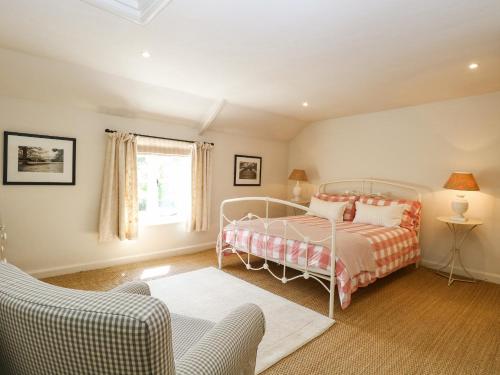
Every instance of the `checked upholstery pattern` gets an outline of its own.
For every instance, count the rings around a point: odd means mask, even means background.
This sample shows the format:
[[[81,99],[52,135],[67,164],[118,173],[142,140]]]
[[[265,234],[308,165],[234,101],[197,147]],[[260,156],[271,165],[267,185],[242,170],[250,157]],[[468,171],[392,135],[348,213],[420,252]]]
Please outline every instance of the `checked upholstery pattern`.
[[[244,305],[217,324],[201,321],[197,324],[189,324],[189,318],[173,319],[166,305],[158,299],[150,297],[148,284],[134,282],[123,285],[108,292],[95,292],[71,290],[54,286],[41,282],[9,264],[0,262],[0,374],[39,375],[64,375],[85,374],[121,375],[228,374],[249,374],[254,372],[255,354],[264,332],[264,319],[260,309],[253,305]],[[226,340],[230,349],[213,340]],[[231,335],[249,334],[244,338]],[[176,346],[182,350],[175,356]],[[179,346],[173,341],[173,337],[178,341]],[[223,337],[216,334],[223,331]]]
[[[124,293],[143,295],[150,296],[150,289],[147,283],[143,282],[135,281],[131,281],[133,282],[127,282],[109,291],[109,292]]]
[[[236,375],[254,375],[258,345],[263,337],[265,324],[263,313],[257,305],[247,304],[237,308],[210,330],[176,362],[177,374],[182,375],[223,375],[227,374]]]

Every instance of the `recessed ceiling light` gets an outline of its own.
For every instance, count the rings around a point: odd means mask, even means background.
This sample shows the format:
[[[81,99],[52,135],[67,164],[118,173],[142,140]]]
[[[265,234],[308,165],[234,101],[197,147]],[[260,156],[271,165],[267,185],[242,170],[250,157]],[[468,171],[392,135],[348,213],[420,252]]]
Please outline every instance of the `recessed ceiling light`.
[[[468,66],[470,70],[474,70],[478,68],[479,66],[479,64],[477,63],[470,63],[472,64],[468,64],[470,65]]]
[[[308,107],[309,105],[310,104],[306,101],[305,100],[302,104],[303,107]]]
[[[143,51],[142,53],[142,57],[147,59],[151,57],[151,55],[149,51]]]

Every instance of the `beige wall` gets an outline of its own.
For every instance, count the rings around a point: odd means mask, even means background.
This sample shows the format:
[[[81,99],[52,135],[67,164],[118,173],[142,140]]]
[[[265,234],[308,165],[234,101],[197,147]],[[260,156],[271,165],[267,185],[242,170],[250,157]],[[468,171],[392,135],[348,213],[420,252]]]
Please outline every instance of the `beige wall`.
[[[307,127],[291,142],[289,152],[289,168],[305,168],[314,185],[327,180],[352,177],[374,177],[416,184],[424,187],[424,207],[422,235],[423,262],[434,267],[443,260],[449,247],[450,238],[445,225],[434,220],[437,215],[451,215],[449,204],[454,192],[444,190],[442,186],[452,170],[468,170],[474,173],[482,191],[466,193],[471,205],[468,215],[484,219],[485,224],[476,230],[464,246],[463,256],[465,264],[482,277],[499,282],[500,278],[500,92],[491,94],[381,112],[323,121]]]
[[[444,258],[449,245],[449,236],[444,226],[436,222],[435,216],[450,214],[449,202],[454,194],[441,188],[451,170],[472,170],[483,191],[467,193],[471,206],[469,215],[483,218],[486,224],[477,230],[465,245],[464,262],[480,276],[497,282],[500,278],[500,93],[492,94],[319,122],[307,128],[288,145],[284,143],[212,132],[206,134],[205,139],[216,142],[212,216],[214,221],[211,232],[204,233],[186,233],[180,224],[143,227],[139,241],[98,243],[96,232],[105,142],[104,129],[110,128],[182,138],[197,139],[197,130],[177,125],[111,116],[24,100],[0,97],[0,128],[4,130],[77,137],[77,185],[73,187],[63,186],[0,186],[0,213],[9,230],[8,257],[11,262],[38,274],[57,273],[104,266],[110,264],[212,247],[216,237],[218,205],[222,199],[238,196],[253,195],[285,196],[287,172],[293,168],[305,168],[313,185],[331,179],[351,177],[376,177],[411,183],[424,186],[424,214],[422,234],[422,245],[425,263],[434,266]],[[234,153],[263,156],[263,187],[232,187]],[[249,206],[241,208],[240,213],[258,208]]]
[[[214,181],[212,203],[212,230],[205,233],[185,233],[182,224],[161,225],[142,228],[138,241],[98,243],[96,230],[100,197],[105,140],[104,128],[109,128],[186,139],[197,139],[197,130],[183,126],[171,125],[150,121],[104,115],[91,112],[4,97],[0,97],[0,126],[2,130],[72,137],[77,138],[77,186],[0,186],[0,211],[8,230],[8,260],[28,271],[43,275],[105,266],[119,261],[126,262],[157,256],[162,256],[176,250],[183,252],[212,247],[215,241],[218,224],[218,207],[222,199],[247,195],[264,195],[283,197],[286,189],[287,157],[287,144],[248,137],[241,137],[208,131],[203,139],[215,142],[214,163]],[[236,153],[263,156],[263,187],[233,187],[233,158]],[[248,206],[241,211],[249,211]]]

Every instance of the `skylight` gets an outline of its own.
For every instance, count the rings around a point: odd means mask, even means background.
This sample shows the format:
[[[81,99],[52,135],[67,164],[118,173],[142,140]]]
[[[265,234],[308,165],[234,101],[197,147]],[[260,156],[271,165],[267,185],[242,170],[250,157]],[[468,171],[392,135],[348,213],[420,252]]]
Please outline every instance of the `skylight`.
[[[87,3],[121,17],[139,24],[144,25],[150,22],[171,0],[81,0]]]

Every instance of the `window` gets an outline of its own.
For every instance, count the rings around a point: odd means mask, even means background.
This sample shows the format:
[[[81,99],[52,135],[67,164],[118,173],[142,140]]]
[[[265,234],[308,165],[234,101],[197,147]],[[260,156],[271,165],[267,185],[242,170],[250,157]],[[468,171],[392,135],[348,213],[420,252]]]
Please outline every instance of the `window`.
[[[188,219],[191,203],[191,156],[139,154],[137,161],[138,163],[138,182],[139,216],[140,224],[149,225],[171,223],[184,221]]]

